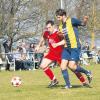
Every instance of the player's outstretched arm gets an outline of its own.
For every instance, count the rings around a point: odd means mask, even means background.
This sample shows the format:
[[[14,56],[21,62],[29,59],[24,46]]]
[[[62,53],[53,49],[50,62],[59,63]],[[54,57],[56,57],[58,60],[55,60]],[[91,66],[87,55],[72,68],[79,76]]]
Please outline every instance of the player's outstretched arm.
[[[39,43],[35,48],[36,53],[38,51],[39,51],[40,48],[44,42],[45,41],[43,37],[39,40],[41,41]]]
[[[55,49],[57,46],[65,45],[65,43],[66,43],[64,39],[63,40],[57,43],[53,43],[52,45]]]

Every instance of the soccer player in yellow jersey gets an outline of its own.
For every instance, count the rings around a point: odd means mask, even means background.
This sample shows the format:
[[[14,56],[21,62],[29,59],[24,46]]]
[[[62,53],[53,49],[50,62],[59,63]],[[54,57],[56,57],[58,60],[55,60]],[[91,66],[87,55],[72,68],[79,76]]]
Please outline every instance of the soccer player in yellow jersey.
[[[62,74],[64,78],[66,84],[65,88],[69,88],[71,87],[69,79],[65,79],[69,76],[66,76],[69,74],[66,74],[67,70],[67,69],[66,65],[67,66],[72,70],[78,72],[80,72],[86,74],[87,78],[88,78],[89,82],[90,83],[92,79],[91,72],[84,69],[77,64],[77,63],[79,60],[79,58],[81,46],[79,39],[79,38],[78,26],[85,26],[87,22],[88,18],[86,15],[83,20],[84,21],[81,21],[75,18],[71,18],[66,15],[66,11],[63,9],[58,9],[56,12],[56,17],[59,22],[60,22],[59,25],[59,31],[63,34],[64,38],[63,40],[57,43],[53,43],[53,45],[52,43],[53,47],[56,47],[60,45],[64,45],[64,48],[62,54],[62,59],[61,64]],[[69,81],[69,85],[68,83]]]

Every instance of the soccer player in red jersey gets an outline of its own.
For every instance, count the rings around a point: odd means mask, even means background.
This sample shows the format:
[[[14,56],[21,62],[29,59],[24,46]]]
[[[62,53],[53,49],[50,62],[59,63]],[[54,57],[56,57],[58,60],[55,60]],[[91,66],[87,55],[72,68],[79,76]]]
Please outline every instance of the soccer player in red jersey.
[[[51,82],[49,85],[49,87],[50,87],[54,86],[58,84],[58,81],[54,75],[54,74],[50,68],[49,69],[49,64],[53,62],[54,61],[58,62],[59,65],[61,62],[61,55],[63,48],[63,46],[59,46],[55,48],[52,47],[53,42],[54,43],[57,43],[61,41],[62,40],[61,36],[58,35],[60,35],[56,28],[55,27],[54,22],[50,20],[46,22],[46,25],[47,31],[44,32],[42,37],[39,43],[35,49],[37,51],[38,51],[41,45],[46,41],[48,41],[49,49],[48,54],[44,56],[40,65],[40,66],[43,70],[46,75],[50,78]],[[83,84],[87,82],[85,80],[84,77],[81,75],[82,74],[78,72],[74,74],[76,74],[76,75]],[[68,82],[65,84],[69,84],[69,80]],[[69,76],[68,77],[69,79]]]

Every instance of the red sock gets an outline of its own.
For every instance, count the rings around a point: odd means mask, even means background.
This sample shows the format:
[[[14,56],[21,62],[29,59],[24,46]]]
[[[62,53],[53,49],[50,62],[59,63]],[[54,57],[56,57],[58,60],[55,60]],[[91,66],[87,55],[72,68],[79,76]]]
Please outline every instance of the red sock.
[[[52,71],[49,67],[47,67],[43,69],[45,73],[50,79],[50,80],[54,80],[55,77]]]
[[[83,75],[81,73],[77,72],[75,72],[76,75],[79,80],[83,83],[85,83],[85,79]]]

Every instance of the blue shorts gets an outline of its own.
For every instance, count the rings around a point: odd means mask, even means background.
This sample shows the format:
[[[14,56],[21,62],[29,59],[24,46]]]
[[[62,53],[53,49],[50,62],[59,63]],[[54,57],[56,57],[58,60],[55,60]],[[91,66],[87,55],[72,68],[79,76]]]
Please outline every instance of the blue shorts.
[[[64,48],[62,54],[62,59],[68,60],[71,61],[79,61],[80,53],[80,48]]]

